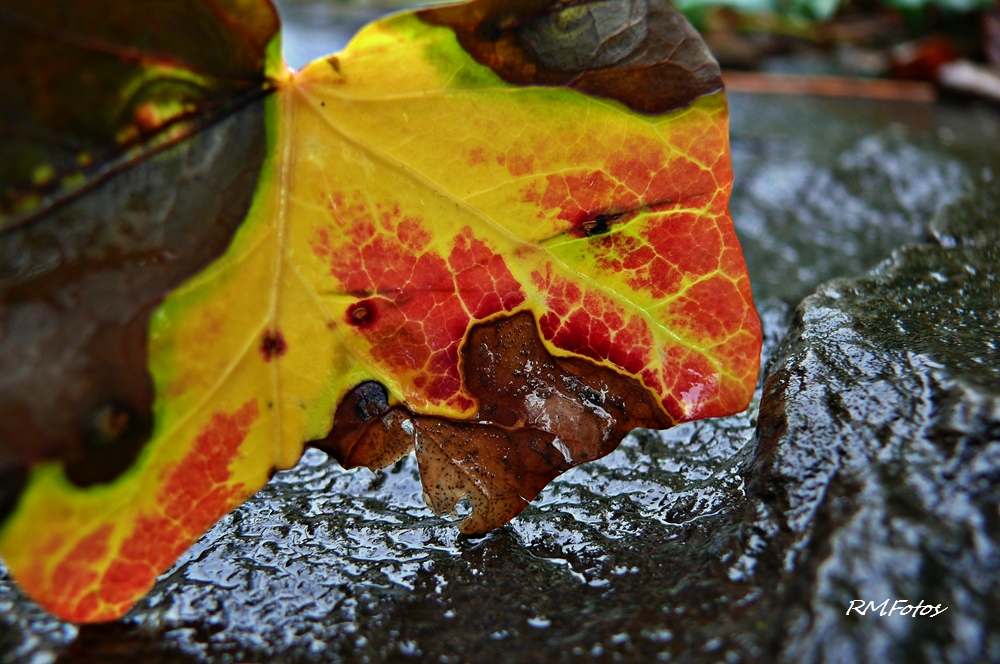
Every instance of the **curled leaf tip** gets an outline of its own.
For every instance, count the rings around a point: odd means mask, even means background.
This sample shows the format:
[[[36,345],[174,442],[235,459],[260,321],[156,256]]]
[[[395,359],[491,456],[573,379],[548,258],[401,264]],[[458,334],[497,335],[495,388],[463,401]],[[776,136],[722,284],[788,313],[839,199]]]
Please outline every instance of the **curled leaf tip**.
[[[422,10],[418,14],[424,22],[453,28],[462,46],[477,62],[490,68],[505,81],[519,85],[565,86],[596,96],[616,100],[641,113],[658,114],[689,106],[695,99],[723,90],[720,68],[698,33],[667,0],[594,0],[568,3],[549,0],[476,0],[467,4]]]

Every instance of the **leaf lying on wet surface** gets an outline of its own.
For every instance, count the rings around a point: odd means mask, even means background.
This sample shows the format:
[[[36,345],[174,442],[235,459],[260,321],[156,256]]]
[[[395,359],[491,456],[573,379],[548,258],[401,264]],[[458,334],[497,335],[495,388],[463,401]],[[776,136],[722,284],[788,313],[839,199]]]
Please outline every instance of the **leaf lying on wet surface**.
[[[22,477],[0,536],[0,552],[24,589],[55,614],[78,621],[108,620],[123,614],[206,528],[265,484],[274,470],[295,464],[310,441],[350,466],[384,467],[415,448],[428,504],[447,512],[468,495],[473,513],[460,526],[467,534],[501,526],[519,513],[555,475],[611,452],[631,428],[658,427],[745,409],[757,378],[760,337],[744,263],[727,209],[731,181],[726,108],[717,67],[691,29],[665,2],[480,2],[400,15],[367,26],[344,51],[293,74],[260,57],[257,88],[275,92],[56,207],[40,197],[41,209],[4,230],[0,248],[14,265],[40,237],[60,239],[79,223],[96,228],[80,240],[84,259],[65,259],[66,274],[50,280],[45,271],[17,273],[0,312],[8,321],[37,315],[11,293],[73,288],[74,307],[61,302],[43,313],[48,326],[61,328],[74,311],[93,319],[119,292],[80,285],[97,276],[131,288],[152,279],[159,290],[140,299],[144,306],[90,330],[91,346],[64,344],[83,366],[124,351],[120,332],[133,322],[133,351],[119,364],[151,381],[152,411],[141,401],[118,406],[135,391],[113,376],[104,382],[78,378],[73,395],[47,401],[26,391],[25,424],[4,433],[1,472]],[[229,238],[206,198],[232,205],[246,186],[217,180],[243,171],[254,185],[249,209],[222,255],[182,284],[129,271],[130,260],[118,260],[133,174],[178,163],[183,176],[165,181],[170,200],[146,200],[144,214],[135,213],[164,237],[178,236],[205,256],[218,252],[197,233]],[[195,168],[195,155],[229,153],[217,135],[256,116],[267,134],[259,162],[252,141],[234,160]],[[78,428],[46,449],[36,430],[61,400],[84,409],[65,420]],[[193,265],[162,241],[144,265]],[[132,449],[117,466],[90,463],[88,477],[73,470],[79,458],[111,458],[109,450]],[[272,10],[269,3],[238,2],[252,27],[267,24],[257,19]],[[51,383],[67,355],[41,346]],[[17,335],[6,334],[0,361],[17,365]],[[110,221],[88,221],[88,206],[110,205]],[[26,11],[0,14],[0,26],[23,25]],[[178,3],[179,12],[196,12],[219,3]],[[83,240],[110,233],[102,254]],[[238,41],[258,32],[229,21]],[[189,190],[201,191],[198,206],[181,202]],[[200,118],[197,103],[177,117]],[[123,437],[131,423],[145,421],[145,428]],[[122,47],[104,56],[130,61]],[[89,34],[62,41],[91,44]]]
[[[539,337],[534,317],[526,311],[474,325],[463,344],[460,358],[468,394],[478,401],[478,411],[471,419],[458,421],[437,416],[418,416],[399,404],[390,408],[386,391],[376,382],[365,382],[353,389],[337,408],[334,427],[325,439],[312,444],[332,454],[344,467],[384,468],[415,448],[427,503],[438,513],[452,511],[457,502],[468,495],[473,511],[460,527],[467,534],[482,533],[504,524],[522,511],[554,477],[577,465],[600,458],[614,450],[625,435],[637,426],[664,428],[672,424],[648,389],[610,368],[570,358],[553,358]]]

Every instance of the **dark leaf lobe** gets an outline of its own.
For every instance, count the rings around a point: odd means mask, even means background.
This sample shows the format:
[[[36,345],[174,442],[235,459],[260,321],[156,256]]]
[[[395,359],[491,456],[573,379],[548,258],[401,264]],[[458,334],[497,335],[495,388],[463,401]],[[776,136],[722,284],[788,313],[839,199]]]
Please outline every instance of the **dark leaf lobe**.
[[[0,175],[0,477],[20,477],[33,463],[63,460],[69,479],[80,486],[111,481],[131,465],[152,431],[153,384],[147,368],[148,321],[166,294],[222,253],[249,209],[266,148],[262,99],[272,87],[264,76],[268,46],[278,29],[277,14],[268,2],[251,6],[237,0],[154,0],[137,4],[96,0],[84,3],[11,0],[0,7]],[[2,496],[5,507],[13,503],[17,482]]]
[[[250,9],[238,0],[152,0],[144,2],[39,2],[32,0],[9,0],[0,7],[0,80],[4,94],[0,96],[0,229],[46,211],[48,207],[84,192],[103,179],[177,139],[199,129],[260,95],[267,86],[264,73],[267,45],[279,27],[273,6],[262,2]]]
[[[362,383],[349,392],[336,411],[331,434],[312,444],[332,454],[344,467],[384,468],[415,448],[427,502],[438,512],[450,512],[459,500],[468,496],[474,512],[460,525],[465,534],[481,533],[500,526],[521,512],[553,478],[575,466],[599,458],[613,451],[628,432],[639,426],[665,428],[673,425],[652,394],[635,380],[583,359],[552,357],[542,343],[532,314],[520,313],[476,325],[461,350],[465,388],[480,403],[477,415],[467,422],[414,414],[402,405],[391,405],[384,387],[372,382]]]
[[[479,63],[489,67],[505,81],[519,85],[566,86],[594,96],[614,99],[644,114],[661,114],[690,105],[697,98],[723,90],[720,68],[693,27],[665,0],[609,0],[561,2],[549,0],[480,0],[467,4],[423,10],[418,15],[428,23],[453,28],[462,47]]]
[[[0,231],[0,441],[0,472],[47,459],[66,459],[71,480],[82,485],[111,480],[129,466],[152,430],[153,385],[147,367],[148,319],[167,293],[223,251],[249,208],[264,152],[263,107],[258,103],[104,183],[89,194],[27,223]]]

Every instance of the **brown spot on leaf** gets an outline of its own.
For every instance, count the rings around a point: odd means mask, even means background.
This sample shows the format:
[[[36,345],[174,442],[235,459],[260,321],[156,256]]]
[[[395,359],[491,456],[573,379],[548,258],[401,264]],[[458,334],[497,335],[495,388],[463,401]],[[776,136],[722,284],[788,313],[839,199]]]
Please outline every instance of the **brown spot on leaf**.
[[[451,511],[459,500],[468,496],[473,511],[460,527],[467,534],[481,533],[505,524],[523,510],[553,478],[575,466],[601,457],[613,451],[628,432],[639,426],[666,428],[673,424],[654,396],[636,380],[584,359],[552,357],[542,343],[532,314],[524,312],[479,324],[471,330],[461,351],[465,389],[480,402],[478,414],[467,422],[414,414],[402,405],[390,403],[385,388],[374,382],[364,382],[348,393],[336,410],[333,428],[327,437],[312,444],[336,457],[345,467],[385,468],[415,448],[426,500],[437,513]]]
[[[376,299],[367,299],[355,303],[350,306],[347,311],[347,323],[355,327],[364,328],[373,326],[377,320],[378,316],[378,309]]]
[[[280,330],[270,330],[265,333],[261,342],[260,351],[266,362],[270,362],[272,358],[283,356],[287,350],[288,346]]]
[[[479,63],[489,67],[507,82],[519,85],[568,86],[591,95],[614,99],[641,113],[660,114],[687,106],[697,98],[723,89],[720,68],[693,27],[665,0],[584,0],[580,2],[561,2],[550,0],[478,0],[464,4],[423,10],[417,14],[427,23],[453,28],[462,47]]]

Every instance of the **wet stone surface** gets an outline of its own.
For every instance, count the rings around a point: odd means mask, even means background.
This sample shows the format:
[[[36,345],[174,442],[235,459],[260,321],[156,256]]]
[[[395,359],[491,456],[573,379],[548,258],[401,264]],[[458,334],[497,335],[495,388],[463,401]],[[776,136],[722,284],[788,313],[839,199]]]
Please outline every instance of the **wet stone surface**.
[[[752,538],[745,558],[748,568],[758,561],[780,579],[775,594],[781,598],[771,621],[765,652],[784,661],[1000,661],[1000,338],[1000,221],[996,204],[1000,188],[995,185],[947,210],[934,224],[934,242],[902,248],[868,276],[827,282],[797,308],[789,333],[771,361],[762,399],[756,451],[748,481],[749,499],[758,514],[746,523]],[[898,599],[948,608],[933,618],[888,614]],[[846,615],[853,600],[873,600],[877,606],[888,598],[889,606]]]
[[[731,207],[746,253],[765,332],[765,359],[773,355],[766,385],[745,414],[656,432],[636,431],[612,455],[559,477],[518,519],[485,537],[467,538],[424,505],[412,457],[385,472],[346,471],[315,450],[210,531],[129,615],[116,623],[77,627],[55,620],[26,600],[0,568],[0,662],[48,662],[680,661],[689,662],[814,661],[981,661],[1000,658],[998,647],[998,471],[997,251],[990,238],[997,225],[1000,114],[989,108],[732,96],[732,144],[736,184]],[[909,599],[950,606],[937,619],[844,615],[851,600]],[[898,252],[874,274],[863,276],[905,243],[919,245]],[[948,209],[928,236],[929,220]]]
[[[737,94],[731,95],[731,150],[735,179],[731,210],[750,270],[755,297],[779,297],[793,306],[823,282],[835,277],[856,276],[873,268],[900,245],[922,240],[929,220],[962,195],[974,190],[984,178],[1000,177],[1000,120],[993,108]]]

